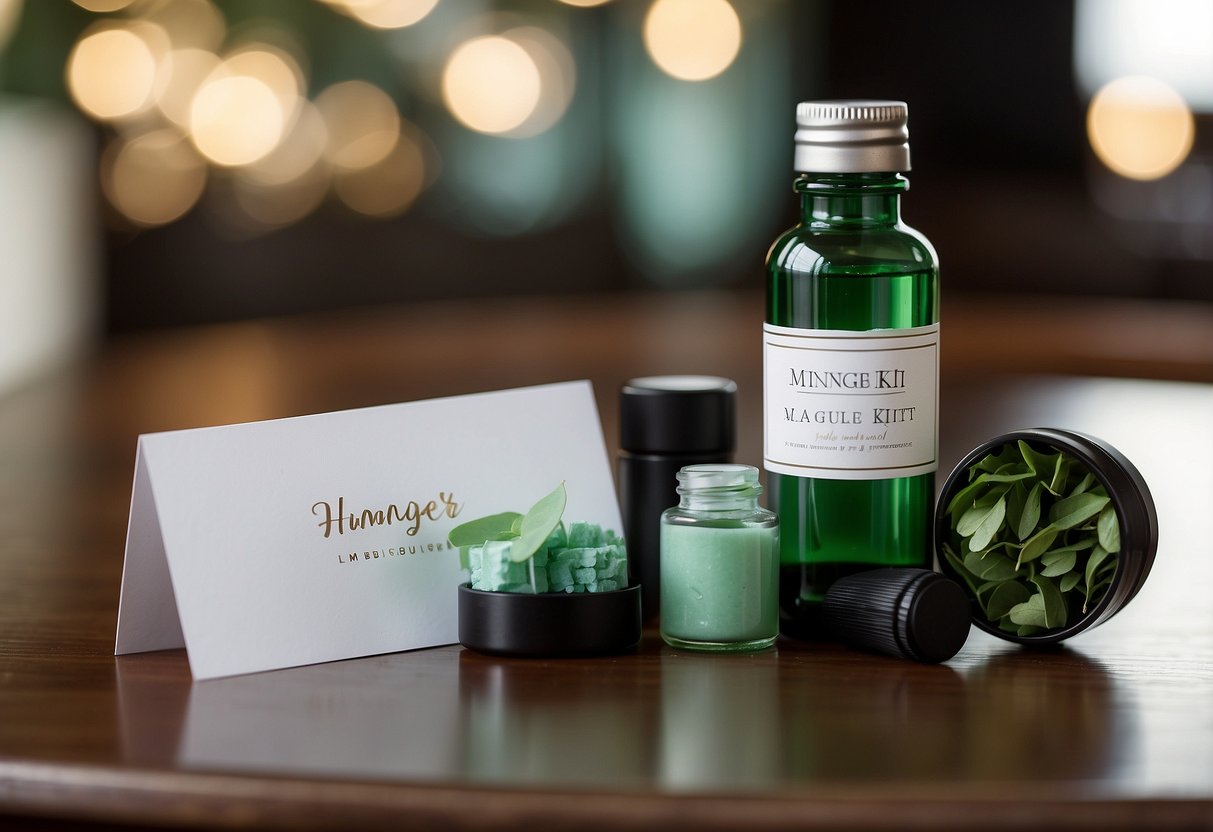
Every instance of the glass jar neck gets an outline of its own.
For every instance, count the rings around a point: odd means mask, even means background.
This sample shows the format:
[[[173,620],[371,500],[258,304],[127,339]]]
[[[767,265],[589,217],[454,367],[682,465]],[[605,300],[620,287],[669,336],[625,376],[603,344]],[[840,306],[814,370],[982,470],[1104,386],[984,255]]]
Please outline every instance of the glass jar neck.
[[[908,180],[900,173],[802,173],[793,186],[801,196],[801,220],[803,224],[820,228],[840,228],[894,226],[900,224],[900,196],[909,186]]]
[[[698,489],[679,488],[680,500],[680,508],[690,511],[701,512],[720,512],[753,511],[758,508],[758,498],[762,488],[755,486],[744,485],[732,487],[718,487]]]

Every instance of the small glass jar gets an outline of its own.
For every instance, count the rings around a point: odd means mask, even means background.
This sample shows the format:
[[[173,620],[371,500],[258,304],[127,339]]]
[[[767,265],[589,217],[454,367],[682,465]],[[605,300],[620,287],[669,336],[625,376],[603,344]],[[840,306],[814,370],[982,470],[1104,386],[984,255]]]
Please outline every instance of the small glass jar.
[[[731,464],[686,465],[678,474],[680,505],[662,513],[660,538],[661,636],[672,647],[707,651],[745,651],[768,648],[777,637],[779,556],[777,515],[757,505],[762,490],[756,467]]]

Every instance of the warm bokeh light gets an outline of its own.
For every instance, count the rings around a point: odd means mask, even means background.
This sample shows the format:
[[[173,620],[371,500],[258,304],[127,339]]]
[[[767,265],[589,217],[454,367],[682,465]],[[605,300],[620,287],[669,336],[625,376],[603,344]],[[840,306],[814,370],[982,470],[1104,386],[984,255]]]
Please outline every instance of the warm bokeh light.
[[[1142,76],[1130,76],[1110,82],[1097,92],[1090,103],[1087,116],[1088,139],[1097,157],[1114,172],[1125,177],[1140,180],[1158,179],[1175,170],[1187,157],[1193,144],[1195,129],[1192,113],[1180,94],[1161,80]]]
[[[174,129],[167,128],[127,139],[120,137],[113,140],[103,155],[101,162],[101,183],[104,194],[117,211],[133,224],[146,227],[168,223],[180,217],[194,205],[202,193],[206,182],[206,167],[186,139]]]
[[[327,129],[328,139],[325,155],[333,165],[343,169],[356,170],[373,166],[388,156],[396,145],[400,129],[400,118],[395,105],[391,98],[379,88],[365,81],[349,81],[336,84],[327,88],[317,96],[315,103]]]
[[[262,43],[250,43],[231,53],[223,62],[221,70],[229,76],[246,76],[258,79],[271,89],[277,97],[284,117],[284,123],[289,124],[298,108],[306,84],[302,71],[294,57],[278,47]]]
[[[397,215],[408,209],[423,190],[427,179],[425,154],[423,149],[424,139],[410,126],[405,126],[392,152],[377,164],[360,170],[339,172],[334,181],[334,192],[345,205],[358,213],[371,217],[384,218]]]
[[[528,26],[509,30],[503,36],[522,47],[532,59],[540,77],[540,97],[533,111],[520,125],[509,132],[510,136],[531,136],[540,134],[556,124],[564,114],[572,100],[576,84],[575,62],[568,48],[552,33],[540,27]]]
[[[610,0],[559,0],[567,5],[579,7],[593,7],[603,5]]]
[[[742,36],[741,24],[736,12],[727,0],[656,0],[648,11],[644,25],[644,41],[651,58],[664,72],[677,79],[689,81],[702,81],[719,75],[732,64],[740,49]]]
[[[157,97],[156,104],[161,113],[170,121],[182,128],[188,128],[192,100],[198,89],[220,63],[219,57],[213,53],[202,49],[186,48],[173,50],[161,63],[161,71],[167,78]]]
[[[276,186],[288,184],[304,178],[321,162],[327,145],[327,130],[318,109],[307,99],[301,101],[300,109],[289,131],[273,151],[242,170],[243,175],[262,185]]]
[[[221,66],[204,83],[193,98],[190,111],[190,135],[197,149],[211,162],[225,166],[245,165],[256,161],[271,152],[282,138],[286,125],[286,117],[277,92],[261,79],[246,75],[227,75]]]
[[[174,49],[189,48],[216,51],[223,42],[226,32],[225,20],[219,9],[209,0],[154,0],[154,2],[143,2],[136,6],[135,11],[142,19],[158,25],[165,31]]]
[[[157,81],[157,57],[152,44],[135,29],[106,26],[89,30],[77,43],[68,58],[67,71],[67,86],[72,98],[83,111],[101,120],[121,119],[141,112],[151,104]]]
[[[529,52],[516,42],[501,36],[482,36],[466,42],[457,48],[446,64],[442,84],[444,101],[454,117],[466,126],[477,131],[490,134],[504,134],[518,127],[530,117],[539,104],[541,89],[540,71]]]
[[[370,27],[384,29],[404,28],[416,24],[427,16],[437,6],[438,0],[356,0],[336,4],[347,14]]]
[[[108,13],[121,10],[131,5],[135,0],[72,0],[76,5],[86,10],[97,13]]]
[[[0,49],[4,48],[8,43],[20,20],[24,0],[0,0]]]

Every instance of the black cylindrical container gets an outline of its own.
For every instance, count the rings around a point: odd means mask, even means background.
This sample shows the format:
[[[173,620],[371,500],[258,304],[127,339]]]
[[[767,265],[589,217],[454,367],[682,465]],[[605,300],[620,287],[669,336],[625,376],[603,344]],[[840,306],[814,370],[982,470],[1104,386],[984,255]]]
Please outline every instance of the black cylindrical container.
[[[935,545],[941,571],[964,584],[942,553],[942,544],[955,536],[945,509],[956,492],[968,484],[968,469],[987,455],[1020,440],[1038,448],[1053,448],[1081,461],[1105,488],[1119,519],[1121,548],[1116,569],[1109,588],[1096,606],[1061,628],[1024,636],[1005,631],[986,619],[977,600],[971,599],[972,623],[987,632],[1004,639],[1026,645],[1047,645],[1057,643],[1108,620],[1130,602],[1145,582],[1154,560],[1158,539],[1158,522],[1155,507],[1147,485],[1136,467],[1116,449],[1100,439],[1074,431],[1050,428],[1034,428],[1008,433],[985,442],[969,453],[950,474],[941,491],[936,514]]]
[[[619,483],[631,581],[641,584],[643,616],[648,620],[658,614],[660,601],[659,568],[660,517],[664,510],[678,504],[676,475],[684,465],[731,462],[735,445],[735,383],[729,379],[707,376],[657,376],[632,379],[622,387],[620,395],[620,436]]]

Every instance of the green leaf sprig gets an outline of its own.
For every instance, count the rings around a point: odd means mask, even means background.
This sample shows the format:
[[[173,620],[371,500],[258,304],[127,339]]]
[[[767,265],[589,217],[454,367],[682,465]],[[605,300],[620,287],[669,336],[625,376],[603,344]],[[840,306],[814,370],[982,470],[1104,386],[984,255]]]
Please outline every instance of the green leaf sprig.
[[[1082,462],[1057,449],[1042,450],[1021,440],[987,456],[968,469],[969,483],[954,494],[946,508],[953,534],[940,547],[951,568],[964,580],[988,620],[1008,632],[1024,637],[1061,627],[1099,605],[1116,572],[1120,547],[1120,521],[1105,488]]]
[[[506,512],[481,518],[464,523],[452,529],[448,536],[449,542],[460,548],[461,566],[465,569],[469,568],[468,559],[470,547],[483,544],[487,541],[513,541],[510,551],[510,561],[522,562],[532,557],[545,542],[560,523],[567,501],[566,483],[562,482],[556,489],[536,502],[525,515],[514,512]]]

